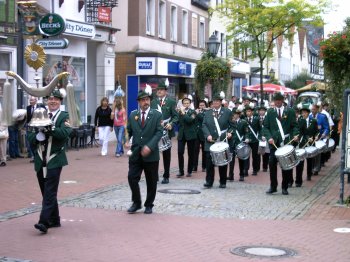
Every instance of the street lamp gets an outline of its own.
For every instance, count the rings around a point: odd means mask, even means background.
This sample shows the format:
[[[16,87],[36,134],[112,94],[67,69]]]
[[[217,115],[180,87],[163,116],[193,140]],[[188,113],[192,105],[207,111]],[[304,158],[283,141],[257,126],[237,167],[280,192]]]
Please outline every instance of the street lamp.
[[[275,76],[275,72],[273,68],[271,68],[269,72],[270,80],[274,80]]]
[[[207,43],[206,41],[207,48],[209,53],[214,57],[216,57],[218,51],[220,46],[220,42],[214,32],[210,37],[208,41]]]

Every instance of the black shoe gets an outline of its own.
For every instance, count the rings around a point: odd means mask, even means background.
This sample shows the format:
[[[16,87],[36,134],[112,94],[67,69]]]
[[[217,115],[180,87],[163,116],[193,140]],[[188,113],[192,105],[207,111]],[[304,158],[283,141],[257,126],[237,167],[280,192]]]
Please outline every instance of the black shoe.
[[[288,187],[291,188],[292,188],[293,184],[293,182],[289,182],[291,183],[288,183]]]
[[[49,225],[48,223],[47,228],[61,227],[61,223],[59,222],[49,222]]]
[[[264,169],[261,171],[266,172],[267,172],[267,169]]]
[[[34,159],[32,159],[28,162],[33,163],[34,163]]]
[[[41,223],[38,223],[34,225],[34,227],[43,233],[47,233],[48,230],[47,226]]]
[[[161,184],[168,184],[169,183],[169,179],[167,178],[163,178],[163,181],[162,179]]]
[[[192,173],[189,173],[185,176],[187,177],[191,177],[192,175]],[[193,172],[194,172],[194,171],[193,170]]]
[[[301,185],[303,184],[297,184],[294,186],[299,187],[303,186]]]
[[[269,188],[266,192],[266,194],[272,194],[277,192],[277,190],[272,188]]]
[[[244,172],[244,177],[248,177],[249,175],[247,171],[245,174]]]
[[[19,155],[17,156],[15,157],[17,158],[24,158],[24,156]]]
[[[231,177],[227,177],[227,181],[232,182],[234,181],[233,175],[232,177],[230,176]]]
[[[244,176],[240,176],[239,181],[244,181]]]
[[[180,173],[176,175],[178,178],[183,177],[185,175],[182,173]]]
[[[1,161],[0,166],[6,166],[6,162],[2,162]]]
[[[289,194],[287,190],[288,189],[282,189],[282,195],[288,195]]]
[[[318,175],[318,172],[314,172],[313,175],[316,176]]]
[[[196,168],[191,171],[194,173],[198,172],[197,171],[197,168]]]
[[[134,213],[138,210],[141,209],[141,205],[139,204],[137,204],[133,203],[129,209],[126,211],[130,214],[133,214]]]
[[[257,172],[253,172],[252,175],[253,176],[257,176]]]
[[[206,183],[205,182],[203,186],[206,188],[211,188],[212,186],[212,184],[211,184],[207,182]]]
[[[308,175],[307,177],[307,181],[311,181],[311,175]]]
[[[219,188],[226,188],[226,184],[221,184],[220,183]]]
[[[144,213],[147,214],[152,214],[152,207],[146,207]]]
[[[206,169],[204,168],[202,168],[202,172],[206,172]]]

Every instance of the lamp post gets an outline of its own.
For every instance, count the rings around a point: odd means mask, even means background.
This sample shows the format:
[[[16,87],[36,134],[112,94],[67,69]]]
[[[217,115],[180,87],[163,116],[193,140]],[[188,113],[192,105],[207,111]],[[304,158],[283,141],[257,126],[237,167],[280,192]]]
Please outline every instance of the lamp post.
[[[216,57],[218,51],[220,46],[220,42],[214,32],[209,38],[209,39],[206,43],[208,52],[212,57]]]

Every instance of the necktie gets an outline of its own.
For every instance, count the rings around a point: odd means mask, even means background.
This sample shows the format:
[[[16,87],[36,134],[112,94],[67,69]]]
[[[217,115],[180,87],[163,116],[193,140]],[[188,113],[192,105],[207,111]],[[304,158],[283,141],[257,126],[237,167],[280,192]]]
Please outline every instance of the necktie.
[[[163,104],[163,99],[160,99],[160,105],[162,108]]]
[[[53,115],[51,112],[49,113],[48,114],[49,118],[52,119]]]
[[[218,118],[218,110],[215,110],[215,117]]]
[[[252,124],[252,118],[250,116],[249,120],[249,123]]]
[[[145,122],[145,111],[143,111],[142,114],[141,126],[143,129]]]
[[[34,106],[32,106],[31,109],[31,114],[33,114],[34,110]]]
[[[281,119],[281,109],[278,109],[278,118]]]

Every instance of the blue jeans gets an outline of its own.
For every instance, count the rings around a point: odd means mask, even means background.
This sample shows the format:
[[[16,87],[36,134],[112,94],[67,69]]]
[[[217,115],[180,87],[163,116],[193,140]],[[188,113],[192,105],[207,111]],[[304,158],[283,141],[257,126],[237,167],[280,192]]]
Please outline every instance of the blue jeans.
[[[14,126],[9,126],[8,129],[9,133],[9,137],[8,141],[9,145],[9,154],[11,158],[15,158],[19,156],[20,156],[19,149],[19,144],[18,139],[19,131],[18,127]]]
[[[123,140],[125,131],[125,127],[123,126],[114,126],[114,129],[117,140],[116,154],[124,154],[123,145]]]

